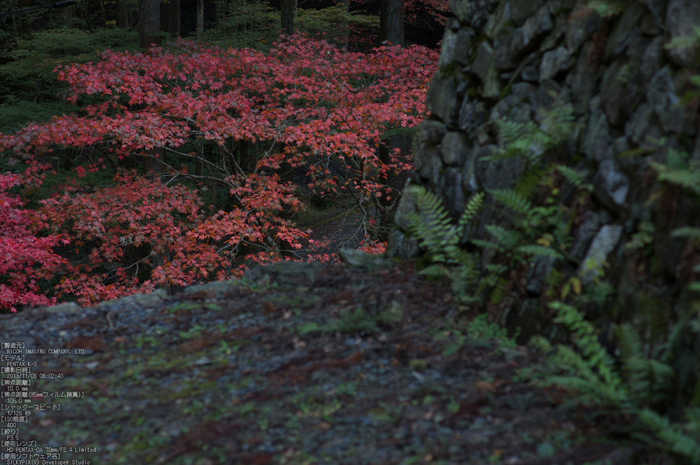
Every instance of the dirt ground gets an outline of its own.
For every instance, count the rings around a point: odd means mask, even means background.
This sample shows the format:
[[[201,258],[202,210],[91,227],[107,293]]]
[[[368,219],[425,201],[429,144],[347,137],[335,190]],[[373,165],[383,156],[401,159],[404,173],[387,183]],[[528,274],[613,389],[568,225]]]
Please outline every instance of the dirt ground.
[[[145,464],[560,464],[617,464],[673,463],[628,438],[632,425],[623,416],[578,405],[573,393],[534,387],[530,380],[543,360],[528,348],[492,339],[493,329],[456,307],[447,286],[422,280],[409,263],[375,271],[315,263],[287,263],[258,268],[244,280],[194,286],[171,298],[161,293],[139,295],[83,309],[73,304],[0,316],[4,341],[20,343],[23,349],[46,349],[46,354],[25,355],[33,365],[27,398],[3,402],[27,421],[17,421],[18,438],[36,445],[35,453],[53,461],[38,463]],[[48,349],[69,349],[69,355],[51,355]],[[3,393],[13,392],[14,387],[3,385]]]

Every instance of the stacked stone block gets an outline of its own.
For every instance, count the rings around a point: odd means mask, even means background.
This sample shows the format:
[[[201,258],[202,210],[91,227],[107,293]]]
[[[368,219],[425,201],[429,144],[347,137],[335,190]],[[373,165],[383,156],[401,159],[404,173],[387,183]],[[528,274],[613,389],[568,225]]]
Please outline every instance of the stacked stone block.
[[[670,149],[688,152],[693,160],[700,160],[698,101],[682,101],[683,94],[693,89],[692,76],[700,73],[700,52],[694,44],[672,49],[668,44],[695,37],[700,23],[700,0],[625,0],[620,11],[611,0],[610,5],[581,0],[451,0],[452,17],[444,34],[439,67],[428,94],[428,107],[432,114],[414,133],[415,173],[411,181],[439,194],[449,212],[456,218],[475,192],[514,187],[527,168],[523,160],[516,158],[485,162],[481,159],[500,148],[496,121],[538,122],[539,110],[561,105],[572,105],[578,129],[567,145],[571,166],[587,176],[594,186],[593,203],[582,212],[574,230],[570,253],[583,261],[593,257],[611,263],[607,278],[617,287],[619,296],[633,307],[639,294],[672,305],[683,297],[683,285],[689,274],[681,266],[687,262],[688,240],[671,237],[670,231],[682,225],[700,225],[700,210],[696,200],[682,193],[673,199],[673,214],[658,202],[650,202],[650,195],[660,187],[649,162],[664,162]],[[414,239],[409,237],[410,213],[415,211],[415,191],[407,189],[396,214],[397,229],[390,239],[390,254],[406,257],[419,253]],[[638,281],[639,257],[625,253],[624,246],[642,222],[650,221],[657,226],[644,284]],[[535,305],[553,263],[536,262],[529,273],[524,302],[518,312]],[[494,200],[488,197],[475,235],[485,237],[483,225],[505,221],[495,213]],[[653,286],[652,296],[634,291],[635,286]]]

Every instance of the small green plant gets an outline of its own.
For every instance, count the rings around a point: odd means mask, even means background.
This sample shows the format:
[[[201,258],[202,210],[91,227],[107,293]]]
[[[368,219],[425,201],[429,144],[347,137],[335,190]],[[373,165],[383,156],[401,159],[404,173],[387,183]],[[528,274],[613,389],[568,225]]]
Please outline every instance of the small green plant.
[[[454,336],[455,340],[450,344],[448,344],[443,352],[443,356],[448,357],[456,353],[469,341],[484,341],[489,342],[494,341],[500,346],[508,348],[513,348],[517,347],[515,340],[518,334],[511,338],[508,337],[506,329],[499,326],[498,324],[488,322],[488,314],[481,314],[468,323],[465,330],[457,328],[452,328],[444,334],[450,334]],[[446,337],[443,335],[437,335],[438,339]]]
[[[467,330],[467,335],[470,339],[479,340],[497,340],[503,347],[513,348],[517,346],[514,340],[517,335],[512,338],[509,338],[506,329],[494,323],[489,323],[487,314],[481,314],[469,323]]]
[[[587,5],[590,8],[597,12],[600,16],[604,18],[608,18],[619,14],[624,10],[625,6],[625,2],[622,0],[590,0]]]
[[[622,324],[617,328],[616,333],[620,356],[621,368],[599,341],[598,332],[593,324],[586,320],[583,313],[568,305],[558,302],[552,302],[549,306],[558,312],[554,322],[562,324],[570,331],[576,350],[561,344],[557,346],[555,353],[549,360],[551,373],[562,373],[549,377],[542,382],[547,385],[553,384],[574,390],[593,403],[633,410],[660,402],[667,398],[674,373],[673,368],[662,360],[651,359],[646,357],[638,334],[631,324]],[[533,345],[544,352],[552,352],[552,346],[548,340],[540,336],[536,336],[530,341]]]
[[[555,200],[560,192],[555,183],[557,172],[578,189],[591,191],[591,187],[577,171],[565,166],[560,166],[546,160],[544,156],[554,150],[570,137],[575,128],[573,109],[570,105],[558,105],[549,111],[541,111],[540,122],[520,123],[502,119],[497,123],[500,148],[494,155],[484,158],[485,161],[494,161],[505,158],[519,157],[525,161],[528,169],[513,189],[495,189],[488,192],[505,208],[503,212],[510,218],[512,225],[494,224],[485,226],[485,230],[491,235],[490,239],[472,239],[471,243],[485,249],[494,249],[507,260],[508,265],[490,263],[481,274],[479,292],[487,287],[497,287],[503,274],[513,267],[527,263],[538,257],[549,258],[554,260],[565,258],[577,261],[565,253],[571,243],[570,231],[572,224],[568,210]],[[530,198],[535,191],[542,187],[546,188],[546,196],[538,206]]]
[[[419,186],[410,186],[415,191],[417,212],[412,213],[410,217],[411,223],[410,232],[418,238],[420,244],[427,252],[427,259],[431,264],[422,270],[421,273],[433,277],[447,276],[451,281],[455,298],[459,301],[465,303],[471,302],[475,299],[468,294],[473,288],[478,273],[476,269],[476,257],[463,249],[459,244],[467,227],[483,205],[484,193],[477,194],[471,198],[457,224],[453,225],[446,210],[437,196]]]
[[[378,324],[390,324],[401,320],[402,316],[402,309],[397,305],[389,305],[388,308],[374,315],[361,308],[357,308],[353,310],[348,309],[344,311],[339,319],[335,319],[326,324],[320,324],[316,322],[309,322],[301,325],[296,328],[297,333],[302,334],[319,331],[320,332],[339,332],[348,334],[359,333],[374,333],[380,330]]]
[[[543,163],[543,156],[570,138],[575,129],[575,117],[573,107],[568,105],[555,105],[553,109],[548,111],[540,110],[540,122],[521,123],[503,119],[496,121],[500,148],[495,155],[484,157],[485,160],[495,160],[504,158],[523,157],[530,167],[535,167]]]
[[[664,448],[686,459],[693,465],[700,464],[700,409],[695,406],[683,408],[686,423],[673,422],[667,415],[657,413],[652,407],[666,405],[675,392],[674,387],[678,378],[671,364],[688,328],[692,327],[700,334],[700,322],[695,314],[687,316],[675,326],[667,343],[661,348],[666,350],[658,359],[647,357],[638,333],[631,324],[620,325],[616,331],[620,356],[619,365],[598,340],[598,334],[591,322],[585,320],[583,313],[561,302],[555,302],[549,305],[558,312],[555,322],[563,324],[570,330],[576,350],[560,344],[549,358],[549,367],[544,377],[535,383],[545,386],[555,385],[573,390],[582,398],[593,403],[619,409],[637,415],[654,437],[641,433],[636,434],[638,438]],[[537,336],[530,341],[534,346],[547,353],[553,352],[552,344],[543,337]],[[695,393],[700,393],[700,383],[696,382]]]
[[[700,196],[700,161],[696,160],[689,160],[688,153],[671,149],[667,152],[665,164],[657,163],[652,161],[650,164],[659,174],[658,179],[681,187],[695,195]]]
[[[510,209],[513,213],[514,229],[508,229],[499,225],[489,225],[485,227],[492,237],[492,241],[474,240],[472,242],[485,248],[494,248],[512,257],[512,261],[523,263],[531,257],[551,257],[556,259],[563,258],[562,250],[566,248],[570,240],[568,236],[569,225],[563,216],[562,208],[556,205],[544,206],[533,206],[530,200],[513,190],[500,189],[489,191],[496,199]],[[552,245],[559,245],[555,249]]]
[[[551,375],[539,384],[546,385],[556,385],[574,390],[587,400],[606,405],[616,406],[628,403],[629,397],[621,376],[615,368],[615,361],[598,340],[597,331],[591,322],[585,320],[583,313],[568,305],[558,302],[553,302],[548,305],[558,313],[553,322],[562,324],[571,332],[573,341],[579,352],[565,345],[558,345],[555,352],[549,359]],[[534,336],[531,340],[531,344],[545,353],[550,353],[553,349],[551,343],[542,336]]]
[[[665,49],[670,50],[675,50],[688,48],[693,47],[698,47],[700,44],[700,26],[693,26],[694,35],[682,35],[674,38],[668,41],[664,46]],[[694,83],[700,87],[700,77],[696,75],[694,80]]]
[[[651,222],[647,221],[643,221],[639,223],[637,232],[633,234],[631,239],[625,245],[625,250],[631,250],[643,248],[652,243],[654,235],[655,230],[655,226]]]
[[[700,408],[696,407],[692,407],[685,410],[685,423],[672,423],[668,417],[659,414],[650,409],[644,409],[639,413],[639,417],[642,421],[656,436],[656,441],[652,439],[642,436],[643,439],[661,446],[682,457],[686,457],[691,465],[696,465],[700,464]]]

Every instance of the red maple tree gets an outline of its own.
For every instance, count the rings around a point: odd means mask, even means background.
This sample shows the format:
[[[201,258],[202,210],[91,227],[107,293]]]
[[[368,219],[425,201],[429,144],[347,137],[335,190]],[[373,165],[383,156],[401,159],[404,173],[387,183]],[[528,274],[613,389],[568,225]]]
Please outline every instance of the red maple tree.
[[[0,175],[0,258],[0,307],[15,312],[18,306],[29,305],[47,305],[56,303],[56,299],[45,296],[39,286],[40,281],[52,278],[57,270],[67,262],[52,251],[60,242],[67,243],[67,239],[62,235],[53,235],[46,237],[38,237],[32,233],[32,216],[30,211],[23,209],[23,201],[16,195],[11,195],[7,191],[21,182],[18,175],[7,173]],[[24,173],[25,182],[29,183],[32,179],[36,181],[36,170],[31,169]]]
[[[75,185],[43,201],[31,228],[34,234],[53,234],[70,240],[70,250],[63,253],[71,262],[62,266],[56,288],[60,297],[75,296],[84,304],[166,285],[180,286],[237,275],[241,269],[233,263],[236,257],[250,254],[259,261],[281,260],[281,245],[298,250],[306,232],[295,227],[288,214],[303,207],[293,170],[304,172],[304,188],[321,195],[344,190],[352,193],[358,205],[390,212],[400,193],[386,184],[387,173],[399,173],[411,168],[408,153],[392,152],[390,157],[380,157],[381,136],[388,131],[417,125],[426,115],[425,94],[437,62],[438,52],[420,47],[383,47],[365,54],[345,52],[326,43],[297,36],[285,38],[267,54],[248,49],[223,50],[182,41],[170,48],[155,48],[146,53],[104,52],[100,62],[61,68],[58,78],[71,84],[71,101],[82,106],[80,113],[53,118],[49,123],[31,124],[14,135],[0,135],[0,150],[37,161],[58,156],[79,175],[109,166],[127,168],[136,156],[149,160],[147,177],[126,170],[118,173],[112,186],[93,188],[90,193]],[[225,190],[230,197],[226,208],[214,212],[202,202],[203,191]],[[332,161],[342,169],[342,175],[332,170]]]

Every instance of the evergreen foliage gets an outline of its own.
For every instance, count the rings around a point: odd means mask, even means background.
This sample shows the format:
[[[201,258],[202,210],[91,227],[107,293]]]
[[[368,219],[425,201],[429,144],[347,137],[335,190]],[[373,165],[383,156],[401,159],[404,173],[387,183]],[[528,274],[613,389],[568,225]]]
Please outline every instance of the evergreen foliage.
[[[523,157],[531,167],[537,166],[543,161],[542,157],[547,153],[569,138],[575,129],[575,117],[573,107],[568,105],[556,105],[550,111],[540,110],[539,123],[534,122],[520,123],[505,119],[497,120],[497,126],[500,149],[496,155],[485,158],[494,160],[500,158]]]
[[[427,259],[433,264],[423,269],[422,273],[432,277],[446,276],[450,279],[457,300],[465,303],[473,301],[474,297],[470,295],[468,291],[473,290],[475,277],[479,274],[476,270],[477,259],[458,245],[464,234],[465,230],[483,205],[484,195],[480,193],[471,198],[456,225],[452,224],[448,214],[438,197],[434,194],[419,186],[408,187],[415,190],[417,213],[411,214],[411,233],[417,237],[421,246],[428,252]]]
[[[667,163],[663,164],[654,162],[649,163],[659,174],[659,180],[668,182],[682,187],[696,195],[700,196],[700,162],[696,161],[688,162],[688,154],[671,149],[667,155]]]
[[[85,63],[98,59],[98,50],[110,49],[115,51],[136,49],[138,44],[138,36],[136,32],[123,29],[98,29],[93,32],[70,28],[60,28],[49,30],[39,31],[29,36],[18,39],[15,47],[1,56],[7,62],[0,66],[0,132],[14,132],[29,121],[46,121],[56,114],[75,112],[75,107],[66,103],[63,96],[68,86],[59,82],[55,71],[57,67],[77,63]]]
[[[571,332],[572,338],[578,352],[569,347],[559,344],[555,353],[549,360],[551,373],[541,384],[546,385],[556,385],[574,390],[587,400],[611,406],[626,405],[629,401],[629,395],[623,384],[623,379],[615,369],[615,361],[607,352],[598,340],[597,332],[593,324],[585,320],[583,313],[568,305],[558,302],[553,302],[548,306],[558,312],[554,322],[562,324]],[[540,336],[536,336],[531,339],[531,344],[544,352],[550,352],[552,348],[551,343],[546,339]]]
[[[135,50],[138,42],[137,34],[133,31],[121,29],[100,29],[90,32],[78,29],[61,28],[51,30],[39,31],[28,37],[19,39],[15,48],[3,56],[9,61],[0,67],[0,76],[2,84],[12,91],[12,95],[29,100],[35,100],[38,93],[53,89],[58,85],[57,74],[54,70],[59,66],[92,61],[98,58],[97,51],[108,49],[115,51]]]
[[[626,5],[624,0],[590,0],[587,6],[597,12],[600,16],[604,18],[608,18],[620,14],[624,9]]]
[[[563,165],[557,165],[556,168],[564,177],[565,179],[577,188],[581,188],[585,186],[585,178],[573,168]],[[589,184],[588,188],[590,189],[592,188]]]
[[[555,302],[549,305],[559,312],[555,322],[564,324],[571,332],[577,351],[560,344],[550,360],[550,371],[543,384],[553,384],[574,390],[587,399],[599,404],[620,408],[639,417],[653,437],[639,432],[638,437],[663,448],[683,458],[683,463],[698,464],[700,460],[700,378],[697,372],[697,345],[700,338],[700,302],[696,302],[694,309],[682,315],[670,329],[665,343],[653,345],[645,344],[632,323],[623,323],[616,328],[617,347],[620,355],[618,364],[598,341],[594,325],[584,320],[584,314],[565,304]],[[651,162],[651,166],[659,173],[659,180],[678,186],[694,197],[700,195],[700,170],[697,163],[688,162],[688,155],[671,149],[664,163]],[[630,250],[652,243],[655,228],[652,223],[641,222],[638,231],[626,246]],[[671,232],[671,236],[687,238],[695,248],[700,244],[700,228],[686,225]],[[552,350],[551,343],[542,337],[536,337],[531,341],[537,348],[548,352]],[[687,288],[691,291],[700,291],[700,283],[694,282]],[[668,326],[668,321],[657,321],[653,326]],[[686,422],[673,421],[682,415]],[[700,272],[700,265],[695,265],[694,271]]]
[[[650,409],[644,409],[639,412],[639,418],[655,435],[658,440],[657,444],[682,457],[686,458],[688,463],[692,465],[696,465],[700,464],[700,408],[696,407],[686,409],[686,424],[672,423],[667,416],[661,415]],[[647,439],[650,443],[655,441]]]
[[[563,218],[561,208],[557,206],[534,206],[530,200],[513,189],[498,189],[489,192],[493,195],[495,199],[510,209],[514,226],[512,230],[499,225],[488,225],[484,228],[491,234],[493,243],[477,239],[472,242],[486,248],[496,248],[500,251],[511,255],[519,262],[523,262],[526,256],[532,257],[547,256],[545,257],[563,258],[562,253],[552,247],[554,244],[565,245],[569,239],[568,234],[569,229],[567,221]]]
[[[214,28],[205,32],[203,40],[228,48],[251,48],[263,51],[269,51],[274,42],[278,40],[281,19],[279,10],[272,8],[268,2],[243,0],[236,0],[227,4],[227,11],[223,20]],[[346,45],[351,26],[378,28],[379,21],[377,16],[367,16],[349,12],[344,5],[338,4],[333,6],[321,9],[297,9],[294,21],[296,31],[317,39],[322,39],[337,45]]]
[[[215,27],[204,32],[203,39],[206,42],[214,43],[224,48],[252,48],[267,52],[278,38],[280,25],[280,11],[273,9],[267,2],[235,0],[226,4],[225,13]]]

